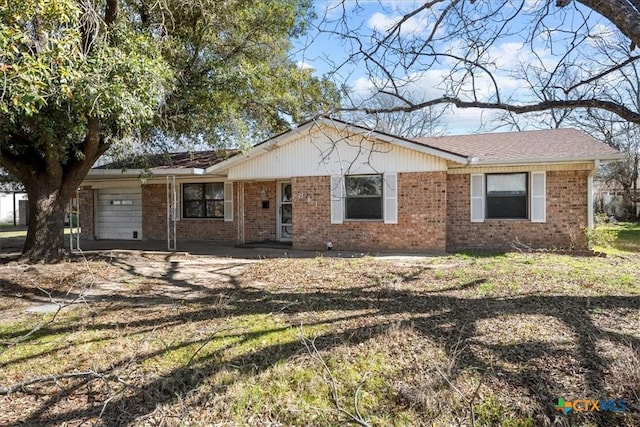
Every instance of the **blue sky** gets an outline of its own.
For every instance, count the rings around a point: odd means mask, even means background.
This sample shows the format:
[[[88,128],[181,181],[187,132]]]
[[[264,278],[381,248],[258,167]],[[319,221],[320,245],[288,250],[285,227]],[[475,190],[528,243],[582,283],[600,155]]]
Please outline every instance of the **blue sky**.
[[[383,32],[395,23],[402,16],[424,2],[409,0],[386,1],[370,0],[358,1],[314,0],[318,22],[324,21],[324,29],[329,28],[326,23],[333,20],[332,25],[339,25],[339,21],[344,15],[348,28],[359,28],[361,33]],[[553,49],[542,37],[537,38],[533,53],[523,42],[526,36],[513,31],[512,35],[501,40],[492,47],[489,53],[495,64],[500,90],[516,99],[526,100],[529,94],[519,77],[508,71],[518,68],[520,64],[542,64],[552,67],[558,60],[557,43]],[[348,55],[348,49],[339,38],[326,34],[319,34],[312,28],[307,36],[296,43],[295,58],[301,66],[313,68],[318,75],[335,72],[337,65],[343,63]],[[457,134],[493,130],[501,123],[496,120],[500,112],[475,109],[451,110],[444,119],[446,133]],[[332,77],[339,84],[346,84],[358,95],[371,90],[371,79],[362,63],[342,65]],[[424,99],[438,96],[443,91],[435,87],[434,82],[440,81],[443,74],[449,71],[446,63],[423,70],[411,87],[416,97]],[[560,25],[565,29],[576,29],[582,17],[573,13],[581,10],[579,5],[568,9],[556,9],[546,18],[549,24]],[[407,34],[418,36],[430,28],[429,16],[422,15],[407,22],[402,29]],[[526,20],[534,18],[526,14],[527,8],[534,10],[542,0],[525,0],[525,12],[511,25],[525,28],[531,24]],[[481,96],[492,97],[490,81],[479,79],[480,86],[473,88]],[[599,16],[588,17],[591,31],[608,31]]]

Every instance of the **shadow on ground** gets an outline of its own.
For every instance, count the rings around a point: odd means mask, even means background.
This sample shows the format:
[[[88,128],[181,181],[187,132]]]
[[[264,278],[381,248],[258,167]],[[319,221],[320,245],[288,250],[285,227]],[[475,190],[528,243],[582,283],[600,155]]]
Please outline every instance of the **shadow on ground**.
[[[120,321],[96,322],[89,327],[96,330],[114,330],[136,328],[141,333],[193,321],[219,321],[240,316],[281,313],[297,318],[310,312],[326,314],[309,323],[329,326],[315,341],[319,351],[326,352],[337,346],[347,344],[353,346],[368,342],[398,326],[394,316],[402,315],[412,319],[405,322],[426,339],[455,354],[449,354],[456,365],[450,372],[459,373],[477,370],[536,399],[538,404],[547,410],[536,420],[542,424],[562,420],[553,405],[564,388],[557,378],[568,371],[578,371],[583,376],[589,396],[608,397],[606,374],[612,361],[602,357],[598,342],[606,341],[640,350],[640,340],[635,335],[602,328],[593,321],[593,311],[640,311],[640,296],[592,296],[528,295],[512,298],[485,297],[471,298],[446,294],[448,289],[425,292],[378,285],[324,289],[320,286],[312,289],[281,289],[271,291],[263,287],[257,287],[232,265],[214,267],[215,273],[226,277],[223,285],[210,286],[180,277],[180,262],[166,262],[166,270],[150,276],[124,257],[107,256],[108,260],[135,278],[162,282],[195,295],[188,303],[201,308],[195,311],[168,310],[160,319],[129,319],[125,317],[128,310],[151,304],[170,306],[176,299],[162,296],[128,295],[124,292],[102,295],[96,304],[109,303],[112,310],[124,314]],[[220,338],[234,338],[233,343],[205,356],[195,354],[188,364],[140,384],[132,384],[120,395],[114,395],[107,404],[87,397],[87,402],[70,409],[55,409],[58,403],[89,387],[92,378],[82,378],[61,382],[55,393],[37,396],[29,410],[9,424],[13,426],[75,424],[98,419],[103,425],[125,425],[138,423],[160,406],[190,394],[223,368],[237,366],[242,377],[254,376],[304,352],[300,342],[269,345],[222,362],[219,356],[231,346],[240,346],[258,338],[250,333],[221,332]],[[489,343],[479,340],[485,320],[498,320],[510,315],[528,315],[543,316],[558,322],[571,331],[566,335],[573,345],[557,346],[543,340],[523,344]],[[539,357],[575,360],[575,365],[542,369],[531,362],[531,369],[517,370],[508,369],[509,364],[526,365]],[[27,299],[38,294],[38,290],[4,277],[0,284],[3,294],[21,295]],[[165,351],[205,343],[208,337],[178,341],[161,350],[138,354],[136,363],[141,364]],[[638,384],[627,384],[625,398],[629,399],[635,423],[640,423],[637,398]],[[598,425],[616,425],[624,420],[620,414],[600,413],[590,418]],[[73,330],[74,326],[58,326],[54,324],[45,327],[32,336],[32,340]],[[367,324],[352,328],[332,327],[352,318],[359,318],[362,311],[369,311]],[[127,356],[102,371],[107,373],[131,363]],[[481,278],[456,287],[463,290],[481,285]],[[60,290],[53,297],[75,298],[74,293]],[[214,393],[223,394],[229,385],[218,385]],[[0,340],[15,338],[16,333],[0,334]],[[218,303],[223,296],[229,302],[223,307]],[[26,357],[2,364],[25,362]],[[400,280],[410,282],[416,277],[406,276]],[[296,325],[282,325],[274,329],[286,329]],[[258,334],[268,335],[274,330],[265,330]],[[480,354],[491,354],[490,360]]]

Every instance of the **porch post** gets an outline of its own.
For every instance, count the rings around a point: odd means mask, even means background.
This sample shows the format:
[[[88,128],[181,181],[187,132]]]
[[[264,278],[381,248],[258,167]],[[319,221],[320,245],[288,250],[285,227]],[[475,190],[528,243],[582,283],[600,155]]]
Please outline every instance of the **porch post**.
[[[176,251],[177,246],[176,233],[176,218],[177,214],[176,199],[176,181],[174,175],[166,175],[166,186],[167,196],[166,200],[167,214],[167,247],[168,251]]]

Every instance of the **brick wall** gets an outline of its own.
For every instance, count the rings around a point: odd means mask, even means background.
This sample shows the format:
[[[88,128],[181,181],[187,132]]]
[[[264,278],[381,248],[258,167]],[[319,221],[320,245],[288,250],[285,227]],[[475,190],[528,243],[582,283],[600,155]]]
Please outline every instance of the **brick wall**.
[[[398,173],[398,224],[385,224],[381,221],[346,221],[342,224],[330,224],[330,176],[293,178],[293,247],[303,249],[324,249],[326,241],[332,241],[335,250],[402,250],[416,252],[444,252],[446,244],[446,172],[429,172],[425,173]]]
[[[79,192],[80,202],[80,216],[81,238],[91,240],[95,239],[94,204],[94,192],[91,187],[81,187]]]
[[[244,183],[244,201],[245,221],[244,228],[246,242],[274,241],[276,238],[276,181],[266,181],[264,182],[250,182]],[[269,208],[262,208],[262,193],[263,189],[266,192]],[[240,182],[234,185],[242,185]]]
[[[209,240],[218,242],[237,243],[237,185],[234,185],[234,221],[226,222],[222,219],[180,219],[176,225],[177,239],[192,240]],[[162,240],[167,238],[166,205],[167,201],[165,184],[149,184],[142,187],[143,240]]]
[[[532,223],[527,220],[486,220],[482,223],[470,223],[470,175],[447,175],[447,182],[447,251],[468,249],[509,249],[513,241],[517,240],[533,247],[586,248],[586,240],[583,229],[587,224],[587,183],[588,171],[547,171],[546,176],[546,223]]]

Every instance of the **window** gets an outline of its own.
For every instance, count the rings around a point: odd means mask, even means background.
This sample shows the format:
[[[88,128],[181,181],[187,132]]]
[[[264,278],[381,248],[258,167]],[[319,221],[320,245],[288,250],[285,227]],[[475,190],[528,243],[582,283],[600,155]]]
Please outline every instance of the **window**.
[[[190,183],[182,185],[183,195],[183,218],[224,218],[224,183]]]
[[[528,180],[528,173],[508,173],[506,174],[486,174],[486,217],[496,219],[524,219],[528,218],[527,194]]]
[[[368,219],[377,220],[383,218],[383,196],[382,192],[383,182],[382,175],[354,175],[345,177],[346,201],[346,219]]]

